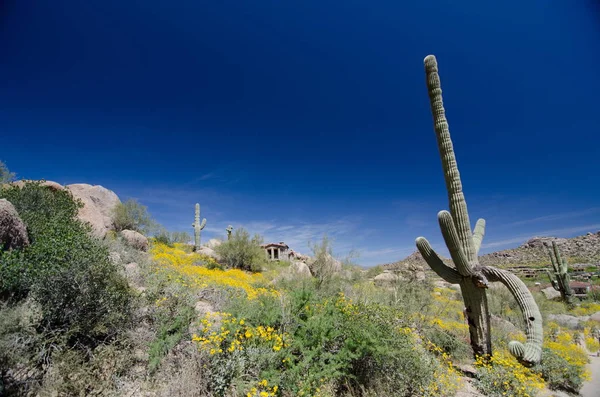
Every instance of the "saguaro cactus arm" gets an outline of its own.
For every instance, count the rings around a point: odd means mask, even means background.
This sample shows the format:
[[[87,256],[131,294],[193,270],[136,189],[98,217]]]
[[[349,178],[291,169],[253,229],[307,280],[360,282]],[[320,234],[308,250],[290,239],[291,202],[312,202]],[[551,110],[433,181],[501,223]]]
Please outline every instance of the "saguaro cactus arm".
[[[485,234],[485,229],[486,223],[484,219],[480,218],[477,222],[473,233],[473,238],[476,255],[478,254]]]
[[[551,283],[553,287],[556,291],[560,291],[560,288],[558,283],[557,280],[555,280],[549,270],[546,270],[546,272],[548,276],[549,280]]]
[[[460,238],[451,214],[447,211],[440,211],[438,214],[439,225],[447,247],[458,272],[463,276],[466,277],[472,276],[474,273],[470,263],[460,243]]]
[[[417,247],[424,259],[436,274],[446,281],[452,284],[459,284],[463,277],[454,269],[446,265],[432,248],[427,240],[423,237],[418,237],[416,240]]]
[[[506,286],[515,298],[522,312],[525,325],[526,342],[524,345],[520,342],[512,340],[509,344],[509,349],[514,356],[521,362],[526,365],[532,365],[540,361],[542,349],[543,335],[542,317],[538,307],[532,295],[527,287],[517,276],[510,272],[492,267],[485,266],[481,269],[490,282],[500,282]]]

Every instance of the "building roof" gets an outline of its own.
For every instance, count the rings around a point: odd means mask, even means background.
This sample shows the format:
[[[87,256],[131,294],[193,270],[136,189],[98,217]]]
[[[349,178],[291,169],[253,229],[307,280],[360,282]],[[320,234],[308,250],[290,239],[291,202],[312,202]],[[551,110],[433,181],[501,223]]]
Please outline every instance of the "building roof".
[[[261,248],[267,248],[271,247],[282,248],[288,249],[289,247],[288,245],[283,242],[276,243],[272,242],[272,243],[261,244]]]
[[[570,287],[573,288],[586,288],[591,286],[591,284],[590,283],[573,281],[574,282],[570,282]]]

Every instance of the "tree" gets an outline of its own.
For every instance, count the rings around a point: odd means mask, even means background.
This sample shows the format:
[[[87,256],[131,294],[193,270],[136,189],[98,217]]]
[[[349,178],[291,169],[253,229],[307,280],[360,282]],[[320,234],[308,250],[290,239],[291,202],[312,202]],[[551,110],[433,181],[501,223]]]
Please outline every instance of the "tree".
[[[14,181],[16,177],[16,174],[10,171],[5,163],[0,160],[0,184],[9,183]]]
[[[182,232],[172,232],[171,235],[171,241],[174,243],[181,243],[186,244],[190,242],[191,240],[191,235],[184,231]]]
[[[332,242],[325,234],[320,243],[309,243],[309,246],[313,254],[313,259],[310,264],[310,269],[317,281],[317,286],[319,287],[329,282],[341,269],[341,262],[335,259],[333,255]]]
[[[130,199],[125,202],[117,204],[113,211],[113,223],[116,231],[118,232],[124,230],[133,230],[148,235],[157,228],[157,224],[151,217],[147,210],[147,207],[141,204],[134,199]]]
[[[239,228],[232,234],[231,238],[220,245],[215,249],[224,263],[231,267],[249,271],[260,271],[266,260],[265,251],[261,248],[262,238],[257,233],[251,238],[249,232],[243,228]]]

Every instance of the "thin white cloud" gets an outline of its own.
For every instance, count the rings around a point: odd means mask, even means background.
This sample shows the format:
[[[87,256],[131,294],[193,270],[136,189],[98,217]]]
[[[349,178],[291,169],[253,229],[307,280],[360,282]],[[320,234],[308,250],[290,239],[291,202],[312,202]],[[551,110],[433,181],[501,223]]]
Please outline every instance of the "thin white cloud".
[[[587,215],[595,214],[600,212],[600,207],[593,207],[584,210],[553,214],[543,216],[510,223],[502,226],[516,226],[534,223],[549,221],[553,221],[563,219],[575,218]]]
[[[416,245],[411,247],[388,248],[374,249],[376,250],[365,249],[358,249],[361,258],[368,259],[376,259],[388,256],[392,256],[398,260],[409,255],[416,250]]]
[[[570,235],[575,233],[595,231],[600,230],[600,224],[591,224],[585,225],[564,228],[553,229],[524,234],[512,238],[485,243],[482,244],[482,248],[488,249],[489,248],[494,248],[507,246],[513,244],[523,243],[534,236],[553,236]]]
[[[199,181],[202,181],[215,178],[218,175],[214,172],[210,172],[203,175],[196,179]]]

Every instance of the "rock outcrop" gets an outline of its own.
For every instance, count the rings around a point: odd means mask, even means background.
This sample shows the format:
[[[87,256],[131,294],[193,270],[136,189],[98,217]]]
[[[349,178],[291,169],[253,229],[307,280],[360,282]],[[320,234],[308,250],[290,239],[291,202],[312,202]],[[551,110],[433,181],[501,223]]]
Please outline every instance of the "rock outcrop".
[[[221,245],[223,242],[222,240],[216,239],[212,238],[214,239],[210,239],[205,245],[207,247],[213,250],[217,247]]]
[[[120,234],[126,244],[138,250],[143,251],[148,251],[149,243],[147,238],[139,232],[131,230],[124,230],[120,232]]]
[[[384,272],[376,276],[373,280],[375,284],[376,285],[380,287],[387,287],[395,285],[400,279],[400,277],[390,271],[384,271]]]
[[[425,269],[429,269],[425,261],[419,251],[416,251],[404,259],[393,263],[383,265],[383,268],[388,271],[392,271],[396,274],[404,278],[411,280],[417,280],[422,281],[426,279]],[[442,258],[447,264],[451,265],[451,261],[446,261],[446,258]]]
[[[580,317],[564,314],[550,314],[546,317],[548,321],[553,321],[562,326],[572,329],[582,329],[583,327],[582,323],[587,322],[590,318],[590,316],[578,316]]]
[[[215,250],[206,246],[202,246],[199,250],[195,251],[199,254],[201,254],[212,258],[216,260],[216,261],[220,261],[221,259],[219,255],[217,254]]]
[[[308,265],[304,262],[298,261],[292,261],[291,265],[290,266],[290,271],[292,275],[301,278],[308,278],[312,277],[312,275]]]
[[[570,265],[576,260],[591,264],[600,264],[600,231],[594,233],[590,232],[584,235],[571,238],[545,237],[534,237],[528,240],[519,247],[495,252],[479,256],[479,263],[484,266],[505,266],[509,267],[523,265],[550,265],[550,260],[546,249],[555,241]],[[402,275],[409,271],[418,272],[426,271],[428,275],[433,273],[417,250],[413,254],[399,261],[382,266],[387,270],[400,271]],[[440,257],[447,265],[453,266],[452,259]]]
[[[550,247],[554,240],[563,255],[571,265],[576,260],[594,264],[600,262],[600,231],[597,232],[571,238],[545,237],[534,237],[528,240],[517,248],[500,251],[481,256],[479,259],[481,265],[511,265],[546,264],[550,265],[550,262],[546,247]]]
[[[0,247],[3,249],[17,249],[29,245],[29,240],[26,226],[20,217],[17,211],[12,203],[5,199],[0,199]]]
[[[548,287],[541,290],[541,291],[548,300],[550,300],[559,299],[561,296],[560,292],[556,290],[552,287]]]
[[[113,210],[120,201],[118,197],[114,192],[99,185],[79,184],[66,185],[66,187],[76,199],[81,199],[84,205],[79,211],[78,215],[79,219],[90,224],[95,235],[100,238],[104,238],[107,232],[114,229],[113,222]]]
[[[43,180],[45,181],[41,181],[40,185],[43,186],[47,187],[53,190],[64,190],[64,187],[58,183],[53,181],[47,181]],[[28,182],[37,182],[33,180],[20,180],[18,181],[12,182],[6,185],[18,186],[17,187],[21,188]]]

